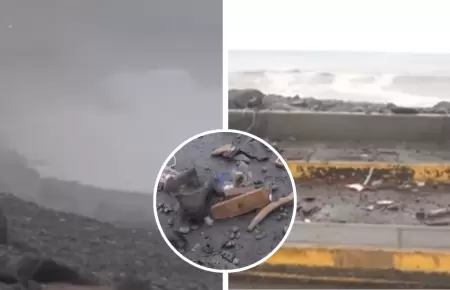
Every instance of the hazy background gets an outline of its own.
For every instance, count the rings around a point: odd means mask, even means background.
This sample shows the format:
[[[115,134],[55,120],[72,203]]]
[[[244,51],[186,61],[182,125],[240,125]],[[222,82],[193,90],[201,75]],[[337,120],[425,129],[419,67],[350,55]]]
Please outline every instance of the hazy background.
[[[320,99],[337,99],[349,101],[364,102],[394,103],[398,105],[413,106],[432,106],[441,101],[450,101],[450,54],[414,53],[356,51],[322,51],[318,50],[310,51],[306,50],[288,51],[255,51],[229,51],[229,88],[256,88],[266,93],[290,96],[314,97]]]
[[[222,6],[221,1],[201,0],[179,1],[165,0],[92,0],[88,1],[56,0],[27,1],[23,0],[0,0],[0,146],[2,151],[13,150],[24,157],[29,166],[38,170],[41,175],[103,187],[148,192],[152,191],[156,175],[163,161],[174,148],[191,135],[222,126]],[[11,175],[3,175],[1,182],[11,184]]]

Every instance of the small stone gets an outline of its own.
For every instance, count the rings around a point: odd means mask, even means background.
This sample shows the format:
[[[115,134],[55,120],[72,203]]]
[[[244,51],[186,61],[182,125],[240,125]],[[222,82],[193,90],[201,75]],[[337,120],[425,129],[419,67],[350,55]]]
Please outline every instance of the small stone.
[[[263,185],[263,181],[261,180],[256,180],[252,183],[256,186],[260,186]]]
[[[241,235],[240,232],[236,232],[238,233],[235,233],[235,239],[239,239]]]
[[[204,219],[205,225],[206,223],[209,227],[210,226],[214,225],[214,221],[210,216],[206,216]]]
[[[212,254],[214,253],[214,249],[210,243],[207,243],[203,246],[202,251],[207,254]]]
[[[236,265],[237,265],[241,262],[240,261],[238,258],[234,258],[233,260],[233,264]]]
[[[282,214],[278,215],[276,219],[278,220],[276,221],[280,221],[283,220],[283,216],[281,215]]]
[[[191,252],[195,252],[202,246],[198,243],[194,245],[194,246],[191,250]]]
[[[393,211],[398,211],[400,207],[398,206],[400,205],[393,204],[388,206],[387,205],[387,209]]]
[[[237,243],[233,240],[230,240],[226,242],[222,245],[222,248],[229,249],[234,248],[236,244]]]
[[[227,261],[231,263],[232,263],[235,257],[235,254],[232,253],[228,251],[222,251],[221,254],[222,258]]]
[[[236,233],[232,232],[229,234],[229,239],[235,239],[236,235]]]
[[[283,234],[284,236],[287,232],[289,228],[289,226],[284,226],[283,229]]]
[[[234,226],[233,225],[232,230],[233,233],[237,233],[240,229],[238,226]]]
[[[172,227],[174,224],[174,219],[172,218],[170,218],[167,223],[169,227]]]
[[[198,228],[199,230],[199,225],[197,224],[192,224],[191,226],[190,224],[190,229],[193,231],[197,230]]]
[[[417,212],[416,213],[416,218],[420,220],[421,220],[425,219],[426,215],[425,211],[423,210],[425,209],[421,209]]]
[[[184,226],[180,227],[178,231],[183,234],[188,234],[190,231],[190,227],[188,226]]]
[[[268,171],[266,167],[262,167],[261,171],[264,173],[266,173]]]
[[[256,235],[255,238],[257,240],[261,240],[265,238],[266,236],[265,232],[261,232],[261,233]]]
[[[240,154],[234,157],[235,162],[236,161],[240,161],[245,163],[248,164],[250,163],[250,159],[246,156],[244,154]]]

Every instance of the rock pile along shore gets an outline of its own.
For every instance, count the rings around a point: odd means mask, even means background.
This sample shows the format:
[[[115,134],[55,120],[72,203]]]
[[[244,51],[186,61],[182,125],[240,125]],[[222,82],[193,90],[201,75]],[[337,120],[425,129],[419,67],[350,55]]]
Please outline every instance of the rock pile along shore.
[[[318,99],[313,97],[287,96],[283,96],[271,94],[265,94],[258,90],[254,89],[230,89],[228,93],[229,101],[229,109],[243,109],[248,108],[252,109],[267,110],[300,111],[335,112],[356,112],[369,114],[373,113],[390,114],[442,114],[440,115],[450,114],[450,102],[446,101],[442,101],[431,107],[406,107],[398,106],[392,103],[351,102],[347,101],[333,99],[327,100]]]

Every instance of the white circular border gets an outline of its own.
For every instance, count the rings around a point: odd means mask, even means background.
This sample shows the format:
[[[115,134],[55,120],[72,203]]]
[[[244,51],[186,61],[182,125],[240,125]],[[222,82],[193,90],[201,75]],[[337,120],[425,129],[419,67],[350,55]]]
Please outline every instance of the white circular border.
[[[217,129],[215,130],[210,130],[193,136],[182,143],[176,148],[171,153],[166,159],[158,173],[154,187],[153,198],[153,209],[157,226],[164,240],[173,252],[184,261],[195,267],[208,272],[227,274],[245,271],[261,264],[271,257],[285,242],[292,229],[296,216],[297,194],[296,188],[293,176],[286,162],[278,151],[273,148],[268,142],[250,133],[231,129]],[[267,147],[273,151],[283,164],[288,173],[294,193],[294,209],[288,229],[283,238],[273,250],[263,258],[253,264],[237,269],[215,269],[202,266],[190,260],[180,253],[168,240],[163,230],[159,220],[157,208],[157,202],[158,184],[165,167],[179,150],[192,141],[207,135],[214,134],[216,133],[232,133],[245,135],[254,139],[265,145]]]

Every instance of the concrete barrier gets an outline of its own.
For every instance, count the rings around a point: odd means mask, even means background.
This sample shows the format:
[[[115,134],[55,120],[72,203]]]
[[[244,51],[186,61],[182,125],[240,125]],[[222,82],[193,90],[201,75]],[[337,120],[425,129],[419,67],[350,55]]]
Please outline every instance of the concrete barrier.
[[[301,244],[312,245],[319,245],[371,247],[394,249],[431,249],[448,250],[450,253],[450,228],[446,227],[413,226],[403,225],[382,225],[360,224],[317,223],[306,223],[296,221],[286,241],[286,245],[297,245]]]
[[[299,112],[271,111],[229,110],[229,128],[246,131],[251,127],[250,132],[262,138],[285,139],[293,137],[300,140],[333,141],[361,140],[368,141],[389,141],[410,142],[419,141],[442,142],[450,140],[450,116],[442,115],[393,115],[354,113],[308,112]]]

